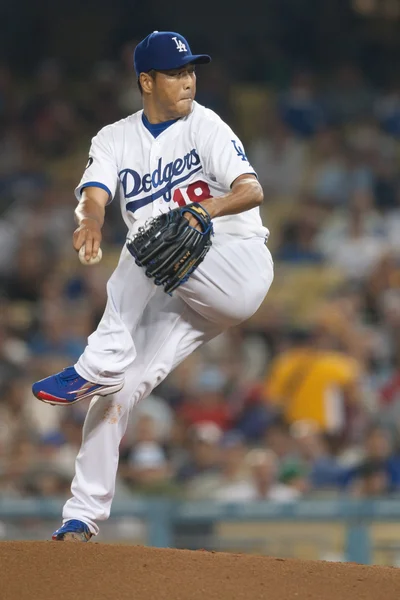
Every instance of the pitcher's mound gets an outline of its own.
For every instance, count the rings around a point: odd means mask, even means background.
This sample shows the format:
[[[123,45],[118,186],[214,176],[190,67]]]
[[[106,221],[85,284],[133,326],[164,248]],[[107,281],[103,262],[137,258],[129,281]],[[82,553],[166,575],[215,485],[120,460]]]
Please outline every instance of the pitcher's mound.
[[[1,600],[164,600],[371,600],[400,600],[400,570],[387,567],[368,567],[351,564],[326,563],[198,551],[166,550],[132,546],[51,542],[2,542],[0,546],[0,596]]]

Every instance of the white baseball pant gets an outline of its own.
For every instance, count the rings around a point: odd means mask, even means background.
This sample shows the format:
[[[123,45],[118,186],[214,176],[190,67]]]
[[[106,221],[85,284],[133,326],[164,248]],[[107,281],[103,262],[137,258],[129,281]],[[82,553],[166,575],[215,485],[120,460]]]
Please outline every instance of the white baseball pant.
[[[182,361],[201,345],[215,337],[226,329],[247,319],[256,312],[266,295],[273,279],[273,265],[271,255],[262,237],[243,238],[222,234],[214,238],[212,247],[203,262],[184,285],[177,289],[172,297],[153,284],[124,247],[118,264],[107,285],[108,300],[104,314],[96,331],[89,337],[87,347],[75,366],[78,373],[91,382],[106,384],[125,381],[124,387],[117,393],[108,397],[96,397],[92,400],[84,423],[82,445],[76,460],[76,473],[71,486],[73,497],[64,505],[63,520],[78,519],[87,523],[92,533],[98,534],[97,522],[109,518],[114,493],[119,457],[119,444],[126,430],[130,412],[137,402],[144,398]]]

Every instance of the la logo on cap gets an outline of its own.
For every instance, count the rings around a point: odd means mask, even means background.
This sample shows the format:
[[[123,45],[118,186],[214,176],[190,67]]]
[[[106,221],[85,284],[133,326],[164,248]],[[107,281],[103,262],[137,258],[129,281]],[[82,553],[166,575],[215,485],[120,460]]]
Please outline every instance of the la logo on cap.
[[[176,46],[179,52],[187,52],[187,48],[185,44],[179,39],[176,36],[171,38],[176,42]]]

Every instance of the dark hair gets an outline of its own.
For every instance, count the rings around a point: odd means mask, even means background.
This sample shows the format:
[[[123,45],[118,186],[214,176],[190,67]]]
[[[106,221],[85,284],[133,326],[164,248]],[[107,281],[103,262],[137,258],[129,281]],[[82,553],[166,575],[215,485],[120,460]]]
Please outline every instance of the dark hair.
[[[140,81],[140,77],[138,77],[137,82],[138,87],[141,95],[143,95],[143,90]],[[156,71],[153,69],[148,72],[148,74],[154,79],[155,79]]]
[[[299,328],[294,328],[289,332],[289,336],[291,343],[295,346],[301,345],[308,344],[312,341],[315,336],[315,332],[310,328],[305,328],[297,327]]]

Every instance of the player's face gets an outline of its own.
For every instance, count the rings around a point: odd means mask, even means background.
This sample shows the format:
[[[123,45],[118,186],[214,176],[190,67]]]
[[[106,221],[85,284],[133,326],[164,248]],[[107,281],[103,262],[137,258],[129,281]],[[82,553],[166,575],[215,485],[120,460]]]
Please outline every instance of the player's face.
[[[181,118],[190,114],[195,96],[196,90],[196,78],[194,65],[189,64],[181,68],[168,71],[158,71],[155,78],[152,92],[154,104],[165,114],[168,119]]]

